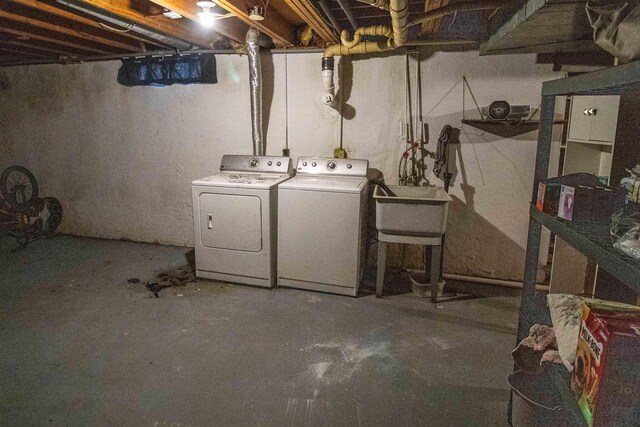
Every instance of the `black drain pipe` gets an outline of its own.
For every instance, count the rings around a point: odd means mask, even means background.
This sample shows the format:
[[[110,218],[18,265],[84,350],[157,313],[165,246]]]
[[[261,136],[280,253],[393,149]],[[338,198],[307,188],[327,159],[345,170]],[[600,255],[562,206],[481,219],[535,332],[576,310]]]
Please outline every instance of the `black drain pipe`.
[[[358,26],[355,16],[354,16],[349,4],[348,4],[347,0],[337,0],[338,4],[345,14],[351,25],[354,31],[355,30],[359,27]]]
[[[337,34],[341,34],[342,28],[341,26],[338,22],[335,16],[327,4],[325,0],[318,0],[318,3],[320,7],[331,23],[334,29]]]

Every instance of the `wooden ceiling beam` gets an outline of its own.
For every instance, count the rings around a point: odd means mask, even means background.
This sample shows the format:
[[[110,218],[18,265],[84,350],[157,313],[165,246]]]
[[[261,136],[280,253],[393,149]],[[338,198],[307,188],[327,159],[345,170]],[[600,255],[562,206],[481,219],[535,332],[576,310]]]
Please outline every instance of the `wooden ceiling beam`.
[[[55,54],[56,57],[65,56],[71,56],[75,57],[80,58],[87,56],[86,52],[81,54],[75,51],[57,47],[58,46],[43,46],[42,44],[36,45],[31,44],[33,43],[12,40],[5,37],[0,32],[0,45],[19,47],[21,49],[27,49],[39,52],[45,52]]]
[[[102,26],[96,21],[85,17],[51,5],[42,1],[36,0],[9,0],[13,3],[40,11],[69,21],[90,27],[113,34],[117,34],[118,38],[124,38],[134,40],[138,43],[142,42],[149,45],[163,47],[168,47],[156,41],[150,40],[137,35],[133,32],[117,33],[111,31]]]
[[[30,60],[25,55],[21,54],[11,53],[0,50],[0,61],[3,62],[25,61],[26,61]],[[38,59],[42,61],[42,58]]]
[[[233,13],[238,19],[250,27],[254,27],[271,37],[276,45],[293,46],[296,44],[295,31],[291,23],[281,15],[278,11],[271,7],[267,7],[265,14],[265,19],[261,21],[254,21],[249,18],[248,7],[246,0],[214,0],[214,2],[229,12]],[[151,0],[156,3],[175,11],[193,20],[198,21],[197,12],[200,12],[194,1],[188,0]],[[215,21],[216,25],[227,20]],[[245,32],[240,41],[244,43]],[[185,11],[184,14],[175,8]]]
[[[248,16],[246,20],[242,19],[238,14],[224,6],[222,2],[217,1],[215,2],[230,12],[234,13],[238,19],[230,18],[221,19],[214,21],[213,29],[217,32],[236,42],[243,43],[248,29],[247,24],[251,25],[254,21],[247,22]],[[150,0],[163,7],[171,10],[194,22],[199,22],[198,12],[200,11],[196,4],[196,0]],[[284,25],[291,27],[288,21],[284,21]],[[268,17],[273,9],[269,9]],[[286,33],[286,29],[282,33]],[[273,28],[273,25],[268,26]],[[243,12],[246,14],[246,10]]]
[[[83,0],[83,2],[119,16],[127,20],[144,25],[154,30],[188,42],[202,48],[209,48],[210,44],[220,39],[220,35],[212,31],[203,31],[199,34],[195,32],[182,20],[171,20],[162,16],[158,17],[150,16],[146,16],[139,12],[129,7],[129,0]]]
[[[5,11],[0,9],[0,17],[11,21],[16,22],[69,36],[88,40],[95,43],[105,45],[132,52],[136,52],[140,50],[140,46],[134,46],[122,43],[106,38],[79,31],[66,27],[46,22]]]
[[[433,20],[428,21],[421,23],[421,32],[424,34],[434,34],[438,32],[442,20],[442,16]],[[449,0],[425,0],[425,4],[424,11],[426,12],[446,6],[449,4]]]
[[[10,53],[28,56],[43,58],[56,58],[60,56],[52,53],[36,53],[31,51],[27,51],[23,49],[10,48],[0,45],[0,52]]]
[[[292,9],[321,37],[323,41],[330,43],[336,43],[340,41],[331,27],[324,20],[309,0],[285,0],[286,4]]]
[[[66,47],[68,47],[83,51],[101,54],[109,54],[114,52],[108,51],[101,48],[97,48],[69,41],[51,37],[52,36],[45,36],[31,32],[24,31],[13,28],[10,28],[0,23],[0,32],[2,32],[18,36],[26,37],[30,39],[38,40]]]
[[[23,58],[21,59],[8,59],[0,60],[0,67],[22,66],[27,65],[34,65],[49,64],[59,62],[52,60],[27,60]]]

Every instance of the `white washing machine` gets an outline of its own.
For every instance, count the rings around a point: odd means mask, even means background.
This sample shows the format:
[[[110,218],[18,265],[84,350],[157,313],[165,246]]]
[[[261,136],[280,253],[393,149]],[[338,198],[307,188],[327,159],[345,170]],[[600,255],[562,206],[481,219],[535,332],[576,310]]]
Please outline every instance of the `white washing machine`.
[[[278,185],[292,176],[291,159],[287,157],[251,156],[243,155],[225,155],[221,162],[219,174],[193,181],[192,186],[196,273],[197,277],[268,287],[273,287],[276,282],[276,270]]]
[[[295,177],[279,185],[278,248],[278,286],[306,289],[353,296],[357,295],[364,264],[364,240],[366,233],[367,176],[368,160],[304,157],[298,159]]]

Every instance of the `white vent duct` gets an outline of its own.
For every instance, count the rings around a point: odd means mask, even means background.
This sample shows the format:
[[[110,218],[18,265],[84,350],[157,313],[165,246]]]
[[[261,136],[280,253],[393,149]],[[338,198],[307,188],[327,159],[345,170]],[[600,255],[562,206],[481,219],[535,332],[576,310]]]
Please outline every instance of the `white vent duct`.
[[[249,66],[251,113],[252,134],[253,146],[253,155],[264,155],[264,146],[262,120],[262,80],[261,65],[259,53],[259,34],[256,29],[252,28],[247,32],[245,40],[247,45],[247,49]]]

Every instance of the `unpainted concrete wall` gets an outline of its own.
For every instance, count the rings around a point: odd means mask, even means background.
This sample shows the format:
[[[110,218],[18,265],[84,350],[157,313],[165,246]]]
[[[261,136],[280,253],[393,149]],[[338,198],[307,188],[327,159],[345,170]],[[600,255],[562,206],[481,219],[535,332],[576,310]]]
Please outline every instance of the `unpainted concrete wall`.
[[[247,57],[218,55],[219,84],[211,85],[124,88],[115,82],[119,62],[21,67],[0,69],[0,170],[12,164],[21,164],[32,170],[39,180],[42,194],[58,197],[64,205],[65,218],[59,231],[81,235],[192,246],[191,180],[216,173],[223,153],[251,154]],[[369,159],[371,167],[379,170],[388,183],[396,184],[399,154],[405,149],[401,128],[405,118],[405,57],[355,58],[342,61],[339,85],[346,100],[341,124],[340,115],[318,101],[321,90],[320,54],[263,55],[262,59],[265,82],[265,130],[268,154],[278,155],[287,142],[294,159],[301,155],[331,156],[341,137],[350,157]],[[530,196],[535,158],[536,132],[506,140],[464,125],[457,153],[444,268],[450,273],[518,280],[522,275]],[[560,77],[547,66],[536,65],[533,55],[479,57],[477,51],[422,55],[423,114],[430,127],[432,151],[442,125],[460,126],[463,93],[462,76],[466,74],[478,102],[485,105],[496,99],[539,106],[542,81]],[[420,253],[414,248],[408,264],[419,264]],[[415,61],[411,60],[411,75],[415,86]],[[466,110],[474,110],[467,91]]]

